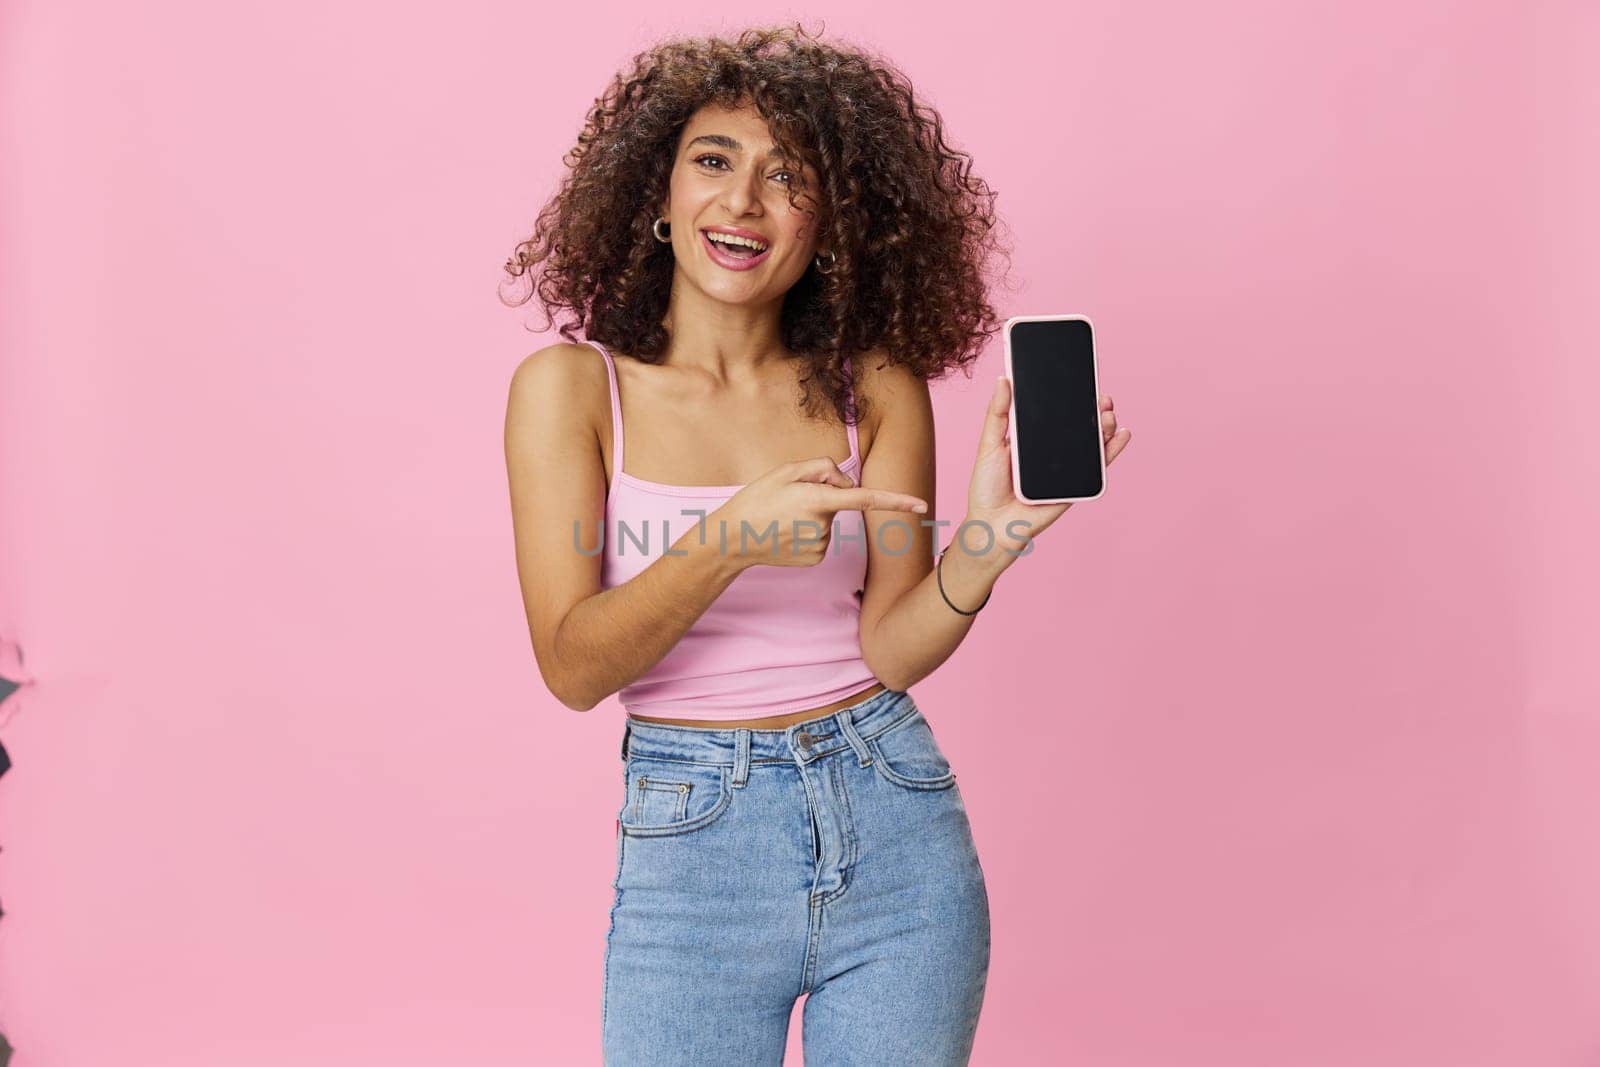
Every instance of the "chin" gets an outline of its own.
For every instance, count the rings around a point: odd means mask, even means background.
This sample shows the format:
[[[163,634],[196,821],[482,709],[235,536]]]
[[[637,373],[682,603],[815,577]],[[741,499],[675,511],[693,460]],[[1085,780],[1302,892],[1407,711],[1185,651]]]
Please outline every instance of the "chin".
[[[775,299],[781,300],[788,287],[777,289],[770,286],[752,284],[740,278],[724,278],[714,277],[701,285],[702,291],[721,302],[738,305],[748,304],[752,305],[763,304]]]

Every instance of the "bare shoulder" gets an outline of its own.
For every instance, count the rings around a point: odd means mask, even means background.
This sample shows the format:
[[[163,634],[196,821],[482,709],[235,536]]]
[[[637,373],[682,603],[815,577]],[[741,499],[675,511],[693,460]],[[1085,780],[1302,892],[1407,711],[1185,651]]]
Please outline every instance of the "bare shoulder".
[[[524,357],[514,369],[509,388],[507,424],[531,420],[556,422],[569,429],[578,426],[594,429],[602,412],[609,420],[609,382],[603,358],[595,348],[587,344],[559,342],[540,349]]]
[[[863,450],[867,452],[887,424],[910,424],[918,427],[927,426],[931,431],[932,415],[931,398],[927,381],[918,377],[906,364],[890,362],[882,350],[874,349],[861,354],[858,359],[857,395],[866,400],[870,409],[862,423]]]
[[[528,403],[537,395],[550,396],[569,403],[590,396],[598,384],[603,394],[607,388],[607,374],[601,354],[589,344],[559,342],[540,349],[524,357],[514,369],[510,388],[514,402]]]

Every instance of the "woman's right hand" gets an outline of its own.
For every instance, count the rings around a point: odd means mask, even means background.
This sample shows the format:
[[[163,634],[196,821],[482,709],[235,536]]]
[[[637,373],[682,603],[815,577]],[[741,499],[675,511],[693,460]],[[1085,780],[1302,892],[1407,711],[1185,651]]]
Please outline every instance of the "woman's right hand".
[[[833,534],[834,515],[841,510],[897,510],[926,514],[928,503],[915,495],[856,485],[829,456],[784,463],[736,492],[727,502],[706,516],[706,537],[736,563],[739,570],[761,564],[780,566],[814,566],[824,559]]]

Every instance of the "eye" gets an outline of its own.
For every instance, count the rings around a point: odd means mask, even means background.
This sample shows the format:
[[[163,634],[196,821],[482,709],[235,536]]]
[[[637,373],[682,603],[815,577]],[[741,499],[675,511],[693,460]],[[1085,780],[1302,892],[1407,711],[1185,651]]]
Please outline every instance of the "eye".
[[[708,154],[697,157],[692,161],[698,164],[707,165],[706,161],[714,161],[726,165],[726,161],[723,157],[713,154]],[[794,184],[796,179],[792,172],[786,171],[781,171],[777,173],[785,176],[790,180],[784,184]]]

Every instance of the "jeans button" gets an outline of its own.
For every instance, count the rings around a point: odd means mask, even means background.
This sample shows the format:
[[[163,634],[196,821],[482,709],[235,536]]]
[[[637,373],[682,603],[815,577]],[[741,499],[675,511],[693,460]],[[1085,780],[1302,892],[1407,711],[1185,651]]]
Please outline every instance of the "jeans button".
[[[804,731],[797,733],[797,742],[803,750],[809,750],[812,744],[812,739],[810,735]]]

